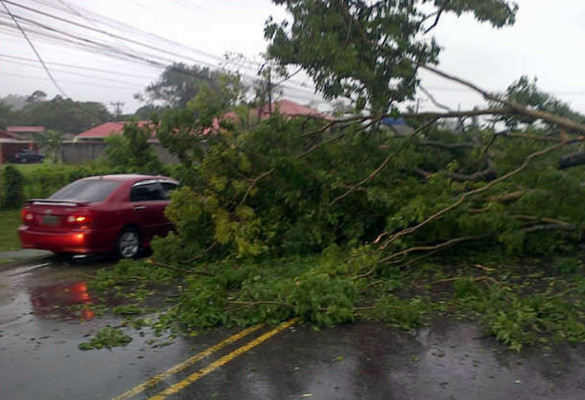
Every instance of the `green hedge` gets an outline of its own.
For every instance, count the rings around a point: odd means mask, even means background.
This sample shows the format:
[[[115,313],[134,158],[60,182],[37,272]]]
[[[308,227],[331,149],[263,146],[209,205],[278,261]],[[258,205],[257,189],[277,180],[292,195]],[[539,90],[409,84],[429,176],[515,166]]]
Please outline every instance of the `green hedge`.
[[[46,198],[64,186],[78,179],[89,176],[110,174],[129,173],[121,167],[111,167],[98,162],[82,166],[62,164],[9,165],[0,168],[0,209],[16,208],[20,207],[25,199],[38,198]],[[166,166],[164,174],[171,176],[181,175],[180,167],[176,166]]]
[[[21,206],[23,199],[23,190],[24,180],[23,176],[18,169],[10,165],[3,168],[2,171],[0,183],[0,209],[13,209]]]

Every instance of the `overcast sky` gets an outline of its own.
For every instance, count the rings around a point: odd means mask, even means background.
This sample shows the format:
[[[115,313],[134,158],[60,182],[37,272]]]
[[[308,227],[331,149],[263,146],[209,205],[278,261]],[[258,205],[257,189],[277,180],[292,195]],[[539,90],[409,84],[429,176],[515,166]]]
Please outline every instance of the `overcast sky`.
[[[225,53],[242,53],[249,62],[239,65],[247,76],[253,77],[266,45],[263,36],[264,21],[272,14],[280,21],[287,14],[267,0],[5,0],[5,4],[20,22],[64,93],[75,100],[101,101],[112,110],[111,102],[124,102],[124,112],[133,112],[140,104],[132,96],[158,77],[163,67],[173,61],[215,66],[221,64]],[[577,111],[585,113],[585,79],[581,73],[585,55],[578,43],[585,37],[585,0],[517,0],[520,7],[515,26],[497,30],[486,24],[479,24],[470,17],[443,17],[434,33],[438,42],[444,49],[440,57],[440,68],[492,91],[502,91],[522,74],[537,78],[541,88],[568,102]],[[38,89],[43,90],[51,98],[59,93],[42,68],[30,46],[2,7],[0,9],[0,97],[11,93],[27,95]],[[464,88],[436,77],[424,74],[423,85],[431,91],[436,99],[452,108],[470,109],[482,105],[482,99]],[[303,79],[297,76],[285,87],[285,97],[304,104],[317,99]],[[437,109],[424,94],[420,93],[420,110]],[[147,45],[139,47],[135,42]]]

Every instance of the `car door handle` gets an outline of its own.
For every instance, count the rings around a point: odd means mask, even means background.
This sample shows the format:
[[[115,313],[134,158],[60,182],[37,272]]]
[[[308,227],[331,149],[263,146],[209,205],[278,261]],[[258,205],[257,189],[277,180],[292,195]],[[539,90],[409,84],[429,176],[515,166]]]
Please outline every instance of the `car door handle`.
[[[135,209],[133,210],[138,211],[143,210],[147,208],[146,206],[137,206],[133,208]]]

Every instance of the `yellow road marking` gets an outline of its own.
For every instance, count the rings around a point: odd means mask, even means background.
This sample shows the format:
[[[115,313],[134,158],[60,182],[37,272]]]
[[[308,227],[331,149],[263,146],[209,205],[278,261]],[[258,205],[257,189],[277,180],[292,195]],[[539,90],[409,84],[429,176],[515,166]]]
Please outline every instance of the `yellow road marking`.
[[[148,400],[164,400],[169,396],[177,393],[189,385],[218,368],[262,343],[283,330],[291,326],[297,322],[299,318],[294,318],[279,325],[275,329],[264,334],[246,344],[196,372],[192,374],[183,380],[173,385],[156,395],[149,398]]]
[[[214,345],[182,362],[138,385],[132,389],[112,399],[113,400],[123,400],[128,399],[138,394],[143,392],[147,389],[154,386],[166,378],[183,370],[206,357],[234,342],[254,332],[263,326],[262,323],[248,328]]]

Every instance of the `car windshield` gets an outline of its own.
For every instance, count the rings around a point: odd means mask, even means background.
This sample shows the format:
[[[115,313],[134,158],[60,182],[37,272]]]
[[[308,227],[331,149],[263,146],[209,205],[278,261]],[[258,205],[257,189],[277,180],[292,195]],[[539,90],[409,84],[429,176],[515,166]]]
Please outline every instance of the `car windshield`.
[[[122,182],[99,180],[79,180],[68,185],[58,191],[49,197],[49,199],[56,200],[71,200],[78,201],[101,202],[113,192]]]

